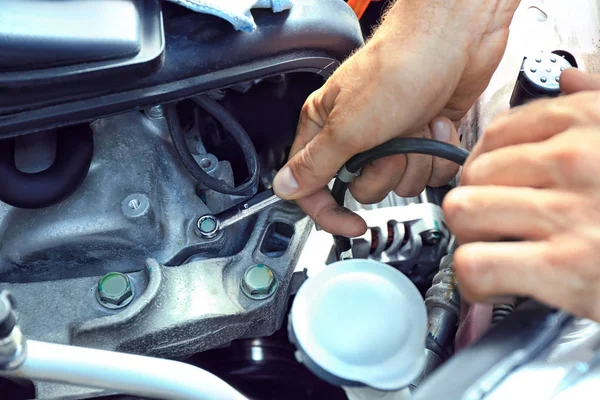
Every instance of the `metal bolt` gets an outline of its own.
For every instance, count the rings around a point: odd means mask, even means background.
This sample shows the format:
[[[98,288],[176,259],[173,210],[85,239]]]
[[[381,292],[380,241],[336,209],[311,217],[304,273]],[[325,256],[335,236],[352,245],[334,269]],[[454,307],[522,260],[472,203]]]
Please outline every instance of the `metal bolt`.
[[[219,221],[215,216],[211,215],[204,215],[198,219],[197,224],[197,230],[200,235],[205,238],[209,239],[214,237],[217,235],[219,228]]]
[[[164,118],[164,111],[162,105],[155,105],[145,109],[144,111],[147,117],[153,119],[157,119]]]
[[[434,229],[433,229],[423,233],[423,239],[426,244],[433,245],[439,243],[443,236],[442,232],[438,230]]]
[[[110,272],[100,279],[97,286],[96,296],[100,304],[106,308],[115,309],[127,306],[134,299],[134,291],[130,281],[127,275],[117,272]]]
[[[259,300],[265,299],[271,296],[276,290],[278,284],[275,276],[270,268],[263,264],[258,264],[250,267],[245,273],[241,281],[241,288],[243,293],[252,299]]]
[[[121,206],[121,210],[124,215],[129,218],[136,218],[140,217],[149,213],[151,207],[150,200],[145,194],[138,193],[129,195],[122,201]]]

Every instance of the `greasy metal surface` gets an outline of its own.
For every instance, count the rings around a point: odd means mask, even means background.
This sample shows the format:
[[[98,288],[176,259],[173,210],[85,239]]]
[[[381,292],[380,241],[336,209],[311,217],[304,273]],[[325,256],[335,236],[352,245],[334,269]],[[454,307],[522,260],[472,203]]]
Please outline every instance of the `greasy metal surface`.
[[[486,90],[464,121],[461,127],[464,146],[470,150],[495,116],[509,108],[509,100],[524,56],[544,51],[565,50],[574,55],[581,69],[600,74],[600,9],[597,0],[522,0],[513,20],[508,46],[503,59]]]
[[[15,285],[0,284],[0,288],[9,287],[19,306],[19,320],[24,333],[28,338],[143,354],[168,357],[180,357],[225,344],[236,338],[262,336],[275,332],[282,320],[287,304],[288,288],[295,265],[293,260],[297,259],[312,223],[293,206],[281,204],[260,215],[250,236],[240,252],[232,256],[208,259],[199,254],[196,261],[176,267],[165,267],[148,261],[146,270],[128,275],[138,295],[128,307],[115,312],[104,308],[95,299],[96,284],[101,276]],[[259,301],[249,299],[241,292],[240,281],[248,266],[267,263],[278,279],[278,289],[274,295],[265,300]],[[292,225],[295,231],[285,256],[270,258],[260,252],[260,245],[271,221],[281,221]]]
[[[142,270],[145,258],[152,257],[163,263],[180,263],[195,252],[201,252],[207,256],[231,255],[239,250],[248,233],[239,226],[237,238],[229,236],[219,243],[203,241],[194,233],[195,220],[200,215],[219,211],[232,205],[234,200],[231,196],[220,196],[208,206],[196,195],[194,182],[182,166],[165,136],[163,121],[149,119],[139,112],[132,112],[93,122],[95,153],[89,175],[74,195],[57,205],[39,210],[22,210],[0,203],[0,282],[27,282],[101,275],[112,271],[129,272]],[[220,177],[226,180],[232,179],[231,171],[224,169]]]
[[[237,198],[208,191],[204,202],[197,196],[195,185],[175,155],[164,131],[164,119],[153,120],[138,111],[96,121],[93,125],[97,150],[88,179],[72,197],[53,207],[36,211],[16,209],[0,203],[0,290],[8,288],[16,300],[20,323],[25,336],[31,339],[173,358],[182,357],[229,343],[234,339],[270,335],[279,328],[286,311],[289,286],[298,255],[313,224],[295,205],[281,203],[238,223],[208,240],[196,235],[195,224],[200,215],[219,212],[232,206]],[[98,280],[109,271],[127,273],[136,296],[127,307],[117,310],[106,309],[96,299]],[[242,276],[250,265],[268,264],[277,279],[277,287],[268,299],[255,300],[243,295],[240,286]],[[270,225],[275,222],[287,225],[293,233],[283,254],[263,254],[261,245],[268,239]],[[83,392],[73,387],[48,383],[35,383],[41,397],[62,397]],[[229,162],[219,162],[210,174],[231,183],[233,176]],[[162,263],[146,268],[147,258],[154,258]]]

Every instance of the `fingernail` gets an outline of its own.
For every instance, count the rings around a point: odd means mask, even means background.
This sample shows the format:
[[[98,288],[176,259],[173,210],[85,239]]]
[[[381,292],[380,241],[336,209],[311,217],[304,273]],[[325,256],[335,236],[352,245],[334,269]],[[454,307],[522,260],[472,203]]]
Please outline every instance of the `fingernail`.
[[[435,140],[447,142],[449,141],[452,133],[452,128],[449,121],[445,119],[438,119],[431,124],[432,135]]]
[[[285,197],[290,196],[297,192],[299,188],[299,185],[294,177],[290,168],[286,166],[281,170],[277,174],[274,179],[273,184],[273,188],[277,195],[281,197]]]

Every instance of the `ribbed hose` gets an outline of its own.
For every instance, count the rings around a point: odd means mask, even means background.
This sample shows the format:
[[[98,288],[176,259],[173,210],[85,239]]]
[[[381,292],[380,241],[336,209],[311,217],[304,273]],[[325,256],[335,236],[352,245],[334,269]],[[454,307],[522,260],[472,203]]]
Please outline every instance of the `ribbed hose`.
[[[226,109],[213,99],[204,95],[193,98],[195,102],[222,125],[225,130],[231,134],[243,152],[250,177],[245,183],[237,187],[233,187],[222,181],[211,176],[199,166],[189,150],[174,104],[166,105],[166,122],[173,145],[187,171],[200,183],[209,189],[223,194],[243,196],[251,196],[256,193],[260,175],[260,167],[257,152],[250,138],[244,129]]]
[[[408,154],[412,153],[429,155],[442,158],[463,165],[469,154],[469,152],[459,147],[447,143],[429,139],[415,138],[396,138],[374,148],[358,154],[351,158],[345,165],[346,170],[352,174],[356,174],[366,165],[378,159],[389,156],[400,154]],[[345,199],[348,183],[341,181],[339,178],[335,180],[332,190],[332,194],[337,203],[343,207]],[[351,242],[349,238],[335,235],[334,238],[336,248],[338,255],[351,250]]]

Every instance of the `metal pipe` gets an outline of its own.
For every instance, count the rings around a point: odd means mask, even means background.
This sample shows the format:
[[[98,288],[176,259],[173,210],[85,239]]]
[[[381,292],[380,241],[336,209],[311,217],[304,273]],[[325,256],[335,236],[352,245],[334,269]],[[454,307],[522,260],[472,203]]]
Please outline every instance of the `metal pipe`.
[[[272,189],[258,194],[237,206],[224,211],[216,216],[219,222],[219,229],[224,229],[242,220],[258,213],[273,205],[278,203],[283,200],[275,195]]]
[[[27,379],[60,382],[81,386],[92,387],[116,391],[120,393],[151,398],[168,399],[243,400],[248,399],[223,381],[209,372],[185,363],[169,360],[115,352],[27,340],[27,358],[20,367],[11,371],[0,371],[0,375],[5,375]]]

